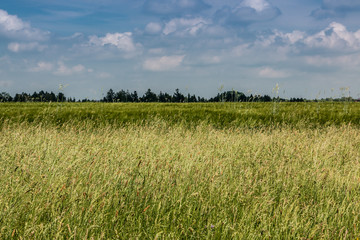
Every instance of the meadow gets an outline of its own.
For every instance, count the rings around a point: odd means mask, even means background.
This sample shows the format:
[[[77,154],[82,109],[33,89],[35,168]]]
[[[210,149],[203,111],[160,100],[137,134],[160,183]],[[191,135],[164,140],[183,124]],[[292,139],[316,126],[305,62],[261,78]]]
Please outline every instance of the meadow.
[[[232,103],[123,103],[32,103],[0,103],[0,125],[4,122],[23,123],[23,122],[34,123],[40,123],[48,125],[59,126],[68,123],[81,125],[84,121],[99,126],[110,124],[114,127],[121,127],[130,124],[140,125],[146,123],[161,120],[171,125],[183,124],[193,128],[201,123],[221,129],[234,127],[257,128],[279,126],[279,125],[316,127],[335,125],[340,126],[345,124],[360,125],[360,104],[356,102],[307,102],[303,103],[273,102],[264,103],[254,102]]]
[[[360,104],[347,102],[276,103],[199,103],[193,104],[117,103],[0,103],[0,239],[279,239],[355,239],[360,237],[360,128]]]

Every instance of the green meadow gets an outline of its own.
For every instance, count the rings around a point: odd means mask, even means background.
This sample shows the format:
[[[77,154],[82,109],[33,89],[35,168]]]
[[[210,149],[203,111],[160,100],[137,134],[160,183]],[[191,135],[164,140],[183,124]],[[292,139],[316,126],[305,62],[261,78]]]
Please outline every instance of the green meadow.
[[[0,239],[356,239],[360,237],[360,103],[342,102],[323,102],[289,103],[283,102],[255,103],[184,103],[174,104],[146,103],[0,103]]]
[[[256,102],[234,103],[227,103],[222,103],[0,103],[0,123],[6,122],[21,123],[26,122],[40,124],[38,123],[59,126],[69,123],[73,124],[76,123],[81,125],[85,122],[100,126],[110,124],[115,127],[123,126],[129,124],[142,124],[160,120],[172,125],[181,124],[189,126],[196,126],[201,123],[218,128],[229,128],[234,127],[253,128],[272,127],[280,125],[295,126],[301,126],[303,125],[315,127],[334,125],[338,126],[346,124],[360,125],[360,103],[354,102],[310,102],[300,103],[278,102],[260,103]]]

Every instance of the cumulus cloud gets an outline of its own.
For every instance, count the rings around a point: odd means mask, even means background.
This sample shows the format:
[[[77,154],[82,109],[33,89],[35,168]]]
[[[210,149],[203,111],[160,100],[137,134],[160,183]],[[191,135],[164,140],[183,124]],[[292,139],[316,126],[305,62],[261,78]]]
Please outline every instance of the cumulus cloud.
[[[51,71],[53,68],[53,64],[48,62],[38,62],[36,66],[32,68],[29,69],[30,72],[36,72]]]
[[[202,28],[208,24],[209,24],[209,21],[199,17],[200,18],[177,18],[173,19],[165,24],[165,26],[163,30],[163,34],[168,35],[172,33],[177,32],[178,35],[190,35],[195,36]]]
[[[215,14],[215,19],[219,22],[224,24],[247,25],[256,22],[269,21],[279,16],[281,12],[278,8],[273,6],[265,0],[243,0],[240,4],[233,8],[229,6],[225,6],[219,10]]]
[[[201,11],[209,8],[211,7],[202,0],[146,0],[143,7],[144,11],[148,13],[166,15],[179,15],[193,13]]]
[[[32,27],[29,23],[23,21],[15,15],[11,15],[9,14],[5,11],[0,9],[0,34],[9,38],[12,38],[33,41],[42,41],[47,39],[49,35],[49,33],[40,30]]]
[[[305,42],[307,46],[314,47],[326,48],[335,49],[352,49],[356,50],[360,49],[360,29],[356,32],[351,32],[347,30],[345,26],[339,23],[333,22],[325,29],[314,35],[307,37],[304,42]]]
[[[58,64],[58,68],[57,69],[54,73],[56,75],[62,75],[64,76],[71,75],[84,72],[86,71],[86,68],[82,65],[81,64],[71,67],[66,66],[63,62],[59,62]]]
[[[276,43],[280,44],[293,45],[303,41],[307,37],[306,33],[301,31],[295,30],[292,32],[288,33],[284,33],[280,31],[275,29],[272,35],[264,37],[265,36],[260,36],[258,40],[256,40],[255,45],[258,45],[264,47],[268,47]]]
[[[144,69],[152,71],[167,71],[176,69],[177,67],[181,65],[185,56],[183,55],[179,56],[166,56],[154,58],[147,59],[144,63],[143,66]]]
[[[40,52],[44,50],[49,46],[45,45],[42,45],[37,42],[23,43],[22,43],[13,42],[8,44],[8,48],[10,51],[18,53],[18,52],[27,51],[38,51]]]
[[[260,77],[269,78],[285,78],[289,76],[286,72],[278,70],[276,70],[270,67],[267,67],[259,69],[259,73],[258,71]]]
[[[135,44],[132,37],[132,33],[130,32],[126,32],[124,33],[108,33],[103,37],[94,36],[90,36],[90,37],[89,41],[90,45],[99,46],[112,45],[125,52],[134,52],[139,44]]]
[[[360,30],[354,32],[348,31],[346,27],[342,24],[335,22],[331,22],[328,27],[312,35],[308,35],[304,32],[298,31],[294,31],[290,33],[283,33],[277,30],[275,30],[273,35],[269,36],[258,41],[257,44],[262,46],[267,47],[274,44],[279,44],[277,45],[285,44],[289,46],[294,45],[299,45],[299,47],[303,47],[311,49],[317,48],[318,49],[324,49],[338,51],[349,51],[360,50]]]
[[[335,17],[341,17],[345,16],[348,12],[360,11],[360,2],[357,0],[323,0],[322,3],[321,7],[312,11],[311,16],[318,19],[328,18]]]

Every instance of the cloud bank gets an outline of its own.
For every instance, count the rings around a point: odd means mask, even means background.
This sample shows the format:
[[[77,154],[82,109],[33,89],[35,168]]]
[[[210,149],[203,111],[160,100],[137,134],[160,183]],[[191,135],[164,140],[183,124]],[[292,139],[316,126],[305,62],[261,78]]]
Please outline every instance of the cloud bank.
[[[266,38],[264,38],[257,43],[265,47],[275,44],[279,45],[283,44],[296,46],[298,48],[303,48],[303,50],[309,49],[328,50],[336,51],[342,53],[355,51],[360,50],[360,30],[356,31],[357,32],[348,31],[345,26],[337,22],[332,22],[324,29],[312,35],[308,35],[304,32],[298,31],[294,31],[290,33],[285,33],[275,30],[273,35]]]

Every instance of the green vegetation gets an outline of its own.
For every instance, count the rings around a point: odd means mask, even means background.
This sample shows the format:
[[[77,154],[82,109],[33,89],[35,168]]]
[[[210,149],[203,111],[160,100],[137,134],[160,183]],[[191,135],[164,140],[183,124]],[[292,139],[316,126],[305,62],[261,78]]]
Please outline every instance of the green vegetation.
[[[360,104],[355,102],[313,102],[301,103],[275,102],[263,103],[250,102],[246,103],[129,103],[4,103],[0,104],[0,122],[8,121],[17,123],[30,122],[47,124],[59,126],[70,122],[80,124],[84,121],[91,122],[96,125],[102,125],[111,124],[115,126],[122,126],[128,124],[139,124],[148,123],[152,121],[162,120],[170,124],[177,124],[181,123],[190,126],[196,126],[200,123],[204,123],[218,128],[241,127],[271,127],[279,125],[301,126],[304,125],[315,127],[321,126],[351,124],[358,126],[360,123]]]
[[[0,239],[226,239],[355,239],[360,237],[360,191],[360,164],[359,103],[216,103],[181,104],[45,103],[0,103]]]

